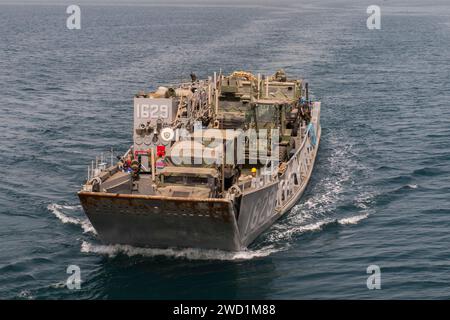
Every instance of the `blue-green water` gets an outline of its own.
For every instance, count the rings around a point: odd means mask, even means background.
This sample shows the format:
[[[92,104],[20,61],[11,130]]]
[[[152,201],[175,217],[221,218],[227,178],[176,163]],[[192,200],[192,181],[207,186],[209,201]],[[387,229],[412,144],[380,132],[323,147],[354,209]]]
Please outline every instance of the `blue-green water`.
[[[450,298],[450,87],[450,7],[447,2],[384,1],[379,4],[382,10],[381,30],[368,30],[366,25],[368,1],[334,1],[278,3],[231,5],[188,4],[141,6],[82,6],[82,30],[67,30],[65,6],[0,6],[0,298],[68,299],[89,298],[244,298],[248,299],[349,298]],[[322,102],[323,137],[312,180],[304,196],[291,212],[264,234],[247,250],[236,254],[189,249],[165,250],[102,246],[86,220],[75,194],[85,178],[87,164],[97,155],[111,147],[124,152],[131,143],[132,97],[137,90],[185,80],[193,70],[200,78],[220,69],[226,72],[242,69],[269,74],[280,68],[308,80],[314,96]],[[65,287],[66,269],[71,263],[81,267],[82,290],[70,290]],[[381,268],[381,290],[368,290],[366,268],[373,263]]]

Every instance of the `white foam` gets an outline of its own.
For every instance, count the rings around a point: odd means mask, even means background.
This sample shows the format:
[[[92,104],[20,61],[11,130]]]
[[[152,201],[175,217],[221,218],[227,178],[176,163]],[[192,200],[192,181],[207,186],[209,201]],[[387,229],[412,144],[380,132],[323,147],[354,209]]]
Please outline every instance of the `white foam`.
[[[275,252],[280,251],[271,246],[256,250],[245,250],[237,252],[230,252],[218,250],[195,249],[193,248],[180,249],[170,248],[166,249],[133,247],[129,245],[98,245],[83,241],[81,245],[81,252],[86,253],[92,253],[104,255],[110,257],[114,257],[119,254],[124,254],[128,256],[137,256],[152,257],[161,256],[186,259],[191,260],[249,260],[257,258],[265,257]]]
[[[296,235],[302,234],[308,232],[312,232],[321,230],[325,225],[330,223],[334,221],[328,219],[327,220],[319,221],[312,223],[304,225],[297,226],[293,226],[287,229],[282,233],[279,234],[280,238],[278,239],[284,241],[291,238]]]
[[[91,233],[95,235],[97,234],[96,230],[95,229],[92,225],[88,219],[86,219],[81,222],[81,226],[83,230],[84,233]]]
[[[342,225],[356,224],[360,221],[367,218],[370,215],[367,213],[365,214],[358,215],[351,217],[343,218],[338,220],[338,223]]]
[[[69,216],[62,211],[63,209],[72,210],[80,209],[82,207],[80,206],[72,206],[53,204],[51,204],[47,207],[49,211],[51,211],[62,223],[67,224],[71,224],[78,225],[82,228],[84,233],[91,233],[96,234],[96,232],[94,228],[88,219],[81,219],[74,217]]]
[[[22,299],[26,299],[30,300],[34,299],[34,297],[29,290],[22,290],[18,295],[19,298]]]
[[[418,185],[416,184],[409,184],[406,186],[412,189],[417,189],[418,187]]]
[[[295,226],[291,225],[288,227],[282,229],[280,228],[276,228],[268,235],[268,240],[272,241],[285,241],[290,239],[297,235],[299,235],[308,232],[313,232],[322,230],[325,226],[330,224],[337,223],[340,225],[353,225],[364,219],[368,218],[369,214],[367,213],[354,216],[338,219],[328,218],[307,224]]]
[[[80,224],[80,220],[76,218],[70,217],[64,214],[61,210],[63,207],[63,206],[56,204],[51,204],[47,206],[48,210],[52,212],[62,223],[67,224],[67,223],[71,224],[75,224],[79,225]]]
[[[285,220],[276,224],[269,232],[267,239],[271,242],[286,242],[298,235],[306,232],[322,230],[323,226],[329,223],[336,222],[330,216],[334,211],[339,201],[344,188],[344,183],[351,178],[351,170],[352,164],[348,164],[351,146],[346,146],[342,147],[340,139],[331,138],[330,143],[337,145],[324,165],[334,174],[327,175],[317,183],[312,195],[307,199],[301,199],[299,204],[295,205]]]
[[[80,205],[76,205],[72,206],[68,205],[60,205],[60,209],[61,208],[69,210],[78,210],[82,208],[82,206]]]
[[[275,224],[266,236],[266,241],[271,244],[284,245],[297,236],[307,232],[313,232],[322,230],[326,225],[336,223],[340,225],[353,225],[368,217],[371,211],[370,204],[375,194],[366,190],[355,190],[358,194],[354,200],[354,204],[359,210],[358,214],[351,217],[339,218],[335,216],[336,210],[342,201],[348,201],[343,197],[346,185],[352,182],[354,168],[366,169],[354,158],[351,144],[342,144],[343,139],[335,134],[328,137],[332,152],[330,156],[322,160],[324,162],[322,166],[327,169],[328,174],[324,175],[315,185],[310,196],[306,199],[302,198],[298,204],[293,208],[286,218]]]
[[[55,283],[51,285],[51,287],[56,289],[65,288],[67,286],[66,282],[62,281]]]

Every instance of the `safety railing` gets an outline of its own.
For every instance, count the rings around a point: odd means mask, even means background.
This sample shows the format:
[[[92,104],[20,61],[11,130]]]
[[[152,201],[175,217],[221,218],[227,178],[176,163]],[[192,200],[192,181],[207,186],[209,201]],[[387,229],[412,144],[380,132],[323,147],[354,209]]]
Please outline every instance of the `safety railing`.
[[[109,152],[102,153],[98,156],[96,156],[95,160],[96,161],[92,160],[90,165],[88,165],[87,170],[87,183],[94,179],[98,177],[109,168],[114,167],[114,163],[116,159],[114,157],[114,150],[112,147]],[[124,159],[133,151],[131,146],[123,156]],[[109,167],[108,166],[109,163]]]

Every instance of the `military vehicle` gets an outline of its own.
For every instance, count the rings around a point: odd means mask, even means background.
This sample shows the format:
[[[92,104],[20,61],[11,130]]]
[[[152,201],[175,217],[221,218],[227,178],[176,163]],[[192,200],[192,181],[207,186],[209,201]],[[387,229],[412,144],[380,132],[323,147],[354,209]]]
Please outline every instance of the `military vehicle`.
[[[154,92],[139,92],[134,99],[133,144],[124,155],[112,160],[108,166],[103,156],[88,167],[88,180],[78,193],[83,209],[103,243],[163,248],[174,247],[187,247],[236,251],[243,250],[298,202],[310,179],[318,149],[321,135],[320,116],[320,103],[310,100],[308,85],[303,80],[289,79],[282,69],[271,76],[254,75],[248,72],[237,71],[227,75],[217,74],[200,81],[193,73],[190,81],[173,86],[160,87]]]

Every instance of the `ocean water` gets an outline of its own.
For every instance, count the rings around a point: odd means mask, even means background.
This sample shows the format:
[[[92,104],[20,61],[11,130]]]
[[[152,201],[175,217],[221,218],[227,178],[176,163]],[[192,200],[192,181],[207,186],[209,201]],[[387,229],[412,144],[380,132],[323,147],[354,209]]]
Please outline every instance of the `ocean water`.
[[[366,25],[368,1],[321,1],[195,3],[114,6],[81,4],[81,30],[67,30],[65,5],[0,5],[0,294],[0,298],[27,299],[192,299],[196,298],[267,299],[446,299],[450,298],[450,9],[447,1],[381,1],[381,30],[368,30]],[[221,68],[225,72],[242,69],[269,74],[281,68],[308,81],[314,97],[322,102],[323,137],[312,179],[305,194],[292,211],[265,233],[247,250],[236,253],[190,249],[159,249],[101,245],[81,209],[76,194],[86,176],[86,167],[95,156],[110,149],[125,151],[131,143],[132,97],[138,91],[187,79],[191,71],[204,78]],[[65,285],[69,264],[81,267],[81,290],[69,290]],[[368,265],[378,265],[381,270],[381,290],[369,290],[366,285]]]

